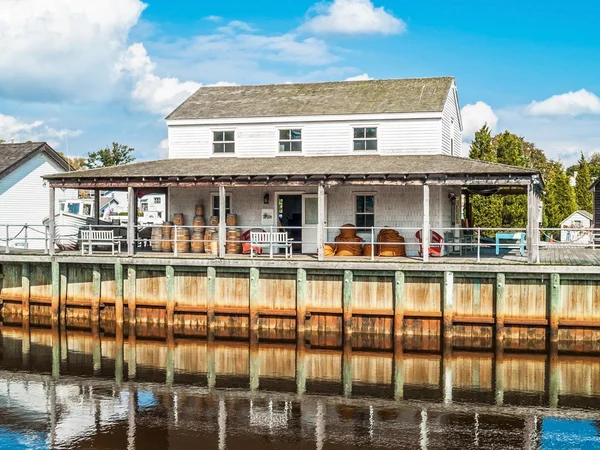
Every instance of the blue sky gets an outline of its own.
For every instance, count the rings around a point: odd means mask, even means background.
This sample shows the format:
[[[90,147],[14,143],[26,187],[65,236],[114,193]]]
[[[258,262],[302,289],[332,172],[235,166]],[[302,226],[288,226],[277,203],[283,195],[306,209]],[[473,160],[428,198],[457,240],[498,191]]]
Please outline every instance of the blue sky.
[[[341,80],[355,77],[368,78],[425,77],[443,75],[456,76],[465,125],[465,142],[486,121],[498,132],[508,129],[534,141],[550,155],[571,164],[582,150],[587,154],[600,151],[600,34],[597,30],[600,3],[579,1],[576,8],[557,1],[498,2],[465,1],[333,0],[322,2],[303,0],[288,2],[269,0],[205,2],[194,1],[86,0],[5,0],[0,3],[0,41],[5,50],[0,62],[0,140],[43,139],[71,155],[84,155],[115,141],[135,147],[138,159],[151,159],[166,155],[166,114],[201,85],[224,83],[249,84]]]

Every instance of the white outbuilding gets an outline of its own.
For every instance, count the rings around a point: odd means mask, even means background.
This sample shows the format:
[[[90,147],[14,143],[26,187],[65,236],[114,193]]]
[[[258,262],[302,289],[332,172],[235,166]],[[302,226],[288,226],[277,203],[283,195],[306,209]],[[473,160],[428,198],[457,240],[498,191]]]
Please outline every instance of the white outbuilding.
[[[590,244],[590,231],[593,219],[592,214],[584,210],[577,210],[562,221],[560,225],[561,231],[561,242],[571,242],[581,244]]]

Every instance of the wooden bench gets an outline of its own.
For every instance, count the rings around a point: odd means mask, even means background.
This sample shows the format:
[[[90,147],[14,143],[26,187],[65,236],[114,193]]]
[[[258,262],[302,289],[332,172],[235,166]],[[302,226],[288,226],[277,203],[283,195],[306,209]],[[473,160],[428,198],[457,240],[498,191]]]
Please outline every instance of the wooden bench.
[[[288,232],[250,232],[250,254],[253,259],[255,250],[269,248],[270,258],[273,258],[273,248],[281,248],[285,249],[285,258],[292,258],[292,239],[288,238]]]
[[[496,245],[496,255],[499,255],[500,248],[511,248],[508,246],[501,246],[501,240],[510,240],[517,241],[517,246],[518,244],[521,256],[524,256],[525,241],[526,233],[517,232],[515,233],[496,233],[495,237]]]
[[[118,253],[121,253],[121,239],[115,239],[114,230],[81,230],[81,241],[82,239],[81,248],[82,254],[84,256],[86,244],[88,247],[88,252],[91,256],[93,246],[110,246],[112,249],[112,255],[115,255],[115,249],[117,249]]]

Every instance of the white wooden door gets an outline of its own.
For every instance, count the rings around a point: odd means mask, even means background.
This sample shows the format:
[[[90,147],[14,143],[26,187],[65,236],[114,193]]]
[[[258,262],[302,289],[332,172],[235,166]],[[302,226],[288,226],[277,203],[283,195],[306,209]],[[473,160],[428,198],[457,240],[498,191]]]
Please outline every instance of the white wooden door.
[[[317,236],[318,214],[318,194],[303,194],[302,199],[302,242],[302,253],[307,254],[317,254]],[[325,226],[327,226],[327,195],[325,195]]]

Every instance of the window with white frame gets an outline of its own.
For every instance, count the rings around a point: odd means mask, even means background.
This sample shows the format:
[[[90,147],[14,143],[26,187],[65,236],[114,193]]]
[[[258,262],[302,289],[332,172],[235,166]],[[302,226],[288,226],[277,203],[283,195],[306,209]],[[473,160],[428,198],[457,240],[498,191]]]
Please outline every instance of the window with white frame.
[[[359,230],[369,228],[374,226],[375,222],[374,199],[374,195],[356,195],[356,209],[355,213],[356,219],[356,226]]]
[[[279,129],[279,152],[302,152],[302,129]]]
[[[213,153],[235,153],[235,131],[213,131]]]
[[[355,127],[353,131],[353,149],[356,151],[377,151],[377,127]]]
[[[212,206],[212,216],[219,216],[220,204],[220,196],[217,194],[211,194],[212,202],[211,200]],[[231,196],[230,194],[226,194],[226,208],[225,214],[230,214],[231,212]]]

